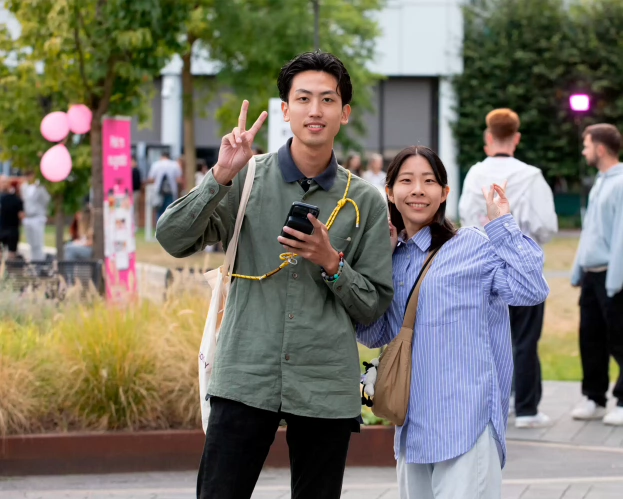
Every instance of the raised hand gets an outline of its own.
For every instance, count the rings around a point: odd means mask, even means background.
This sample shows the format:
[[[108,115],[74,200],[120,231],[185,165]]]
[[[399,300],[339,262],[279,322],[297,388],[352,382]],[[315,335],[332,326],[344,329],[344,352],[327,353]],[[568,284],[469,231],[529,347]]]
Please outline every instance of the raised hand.
[[[221,146],[219,152],[217,164],[213,167],[213,174],[218,183],[222,185],[228,185],[249,161],[253,155],[252,148],[253,142],[257,134],[263,125],[268,115],[266,111],[262,112],[258,119],[250,129],[246,131],[246,125],[249,102],[244,99],[241,109],[238,124],[231,132],[222,138]]]
[[[321,266],[330,274],[335,274],[338,270],[340,259],[338,252],[332,247],[326,226],[309,213],[307,217],[314,227],[314,232],[310,235],[301,232],[286,226],[283,230],[297,239],[295,240],[279,236],[278,241],[287,251],[295,253],[317,265]]]
[[[487,209],[487,215],[490,222],[505,215],[510,213],[510,205],[505,193],[507,181],[504,181],[503,185],[493,184],[491,189],[487,189],[487,187],[483,187],[482,191],[486,201]]]

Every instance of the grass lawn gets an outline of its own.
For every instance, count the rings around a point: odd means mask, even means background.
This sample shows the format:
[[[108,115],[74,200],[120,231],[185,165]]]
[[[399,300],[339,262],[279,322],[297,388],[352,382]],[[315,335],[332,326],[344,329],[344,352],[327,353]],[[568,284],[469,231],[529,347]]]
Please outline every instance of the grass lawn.
[[[581,370],[578,345],[579,310],[578,306],[579,290],[571,287],[568,277],[548,277],[551,292],[546,304],[545,319],[542,338],[540,344],[540,352],[544,379],[557,380],[581,380]],[[214,268],[222,263],[223,255],[219,253],[204,253],[181,259],[174,258],[167,254],[156,241],[145,242],[144,231],[140,229],[137,234],[137,261],[173,268],[185,267]],[[561,237],[555,239],[545,247],[546,258],[545,271],[558,273],[570,271],[578,244],[578,237]],[[54,226],[46,227],[45,244],[54,247]],[[360,347],[361,360],[369,360],[377,356],[377,352]],[[611,373],[615,377],[618,371],[613,361]]]

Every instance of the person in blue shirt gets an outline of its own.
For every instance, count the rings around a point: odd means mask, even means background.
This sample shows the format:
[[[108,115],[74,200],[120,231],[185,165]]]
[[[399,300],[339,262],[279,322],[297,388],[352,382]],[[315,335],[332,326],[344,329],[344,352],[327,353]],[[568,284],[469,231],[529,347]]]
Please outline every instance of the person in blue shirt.
[[[618,159],[622,144],[621,133],[611,124],[597,124],[588,127],[584,132],[584,145],[583,154],[589,166],[597,168],[599,172],[589,197],[588,207],[583,223],[582,233],[572,273],[572,285],[581,286],[580,309],[580,353],[583,371],[582,392],[585,398],[572,412],[572,418],[580,420],[602,419],[605,424],[623,426],[623,165]],[[618,405],[606,414],[606,394],[609,388],[609,363],[611,354],[620,367],[620,374],[613,390],[613,396],[618,399]]]
[[[387,183],[392,241],[394,246],[393,267],[394,300],[382,318],[370,325],[359,325],[357,331],[358,341],[371,348],[381,347],[392,341],[399,333],[410,292],[429,252],[442,245],[421,287],[413,340],[411,391],[405,425],[396,428],[395,445],[401,499],[464,498],[501,498],[501,471],[506,459],[505,437],[513,368],[508,305],[531,306],[544,302],[550,290],[542,274],[544,255],[539,246],[521,232],[511,213],[504,186],[493,184],[491,189],[483,188],[490,222],[484,227],[486,234],[475,228],[456,230],[445,214],[449,191],[446,168],[431,148],[407,147],[395,157],[388,168]]]

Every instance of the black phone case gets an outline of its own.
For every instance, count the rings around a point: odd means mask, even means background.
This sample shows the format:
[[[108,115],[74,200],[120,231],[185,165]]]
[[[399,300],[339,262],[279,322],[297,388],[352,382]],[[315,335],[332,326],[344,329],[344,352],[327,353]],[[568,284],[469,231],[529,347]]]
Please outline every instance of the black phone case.
[[[302,203],[294,203],[291,207],[285,222],[284,225],[300,232],[311,235],[314,229],[312,223],[307,218],[307,214],[311,213],[314,217],[318,218],[319,214],[319,209],[315,206]],[[281,236],[289,239],[298,240],[298,239],[289,234],[285,233],[282,229]]]

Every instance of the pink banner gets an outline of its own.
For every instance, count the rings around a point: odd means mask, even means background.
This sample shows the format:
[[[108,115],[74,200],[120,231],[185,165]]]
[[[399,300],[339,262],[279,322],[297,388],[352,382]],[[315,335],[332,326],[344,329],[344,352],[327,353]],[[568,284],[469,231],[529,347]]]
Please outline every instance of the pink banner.
[[[131,122],[129,118],[106,118],[103,123],[103,168],[105,251],[106,285],[108,298],[117,301],[124,301],[135,296],[137,288],[135,265],[136,259],[135,229],[134,225],[131,153]]]

